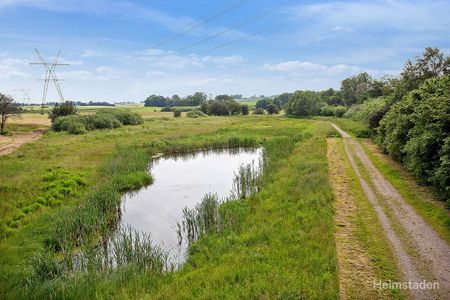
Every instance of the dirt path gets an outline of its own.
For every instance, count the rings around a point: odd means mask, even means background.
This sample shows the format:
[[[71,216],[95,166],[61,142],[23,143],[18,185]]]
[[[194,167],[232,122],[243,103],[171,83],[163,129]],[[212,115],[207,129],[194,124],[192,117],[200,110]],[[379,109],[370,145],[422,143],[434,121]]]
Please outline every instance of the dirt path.
[[[13,152],[22,145],[29,142],[39,139],[43,134],[45,132],[42,130],[37,130],[27,134],[10,137],[6,137],[0,136],[0,156],[6,155],[11,153]]]
[[[372,205],[385,232],[391,248],[397,259],[397,263],[403,274],[403,282],[420,283],[424,281],[440,284],[438,289],[419,289],[411,288],[407,290],[413,299],[450,299],[450,246],[438,234],[403,198],[400,194],[384,177],[380,171],[376,168],[359,143],[335,125],[332,124],[344,139],[345,152],[355,173],[358,177],[361,185],[368,200]]]

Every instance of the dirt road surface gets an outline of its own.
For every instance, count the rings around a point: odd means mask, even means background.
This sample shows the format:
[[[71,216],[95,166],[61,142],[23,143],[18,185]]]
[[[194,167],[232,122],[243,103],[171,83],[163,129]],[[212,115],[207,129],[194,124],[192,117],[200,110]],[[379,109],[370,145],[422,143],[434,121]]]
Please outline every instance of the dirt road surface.
[[[386,179],[383,175],[374,165],[360,144],[348,134],[333,124],[331,125],[342,135],[346,154],[353,170],[358,177],[362,188],[368,200],[374,209],[385,233],[390,247],[397,259],[397,263],[403,275],[403,282],[419,283],[424,281],[439,284],[439,289],[407,289],[412,299],[450,299],[450,246],[415,210]]]
[[[42,130],[37,130],[30,133],[26,134],[9,137],[6,137],[0,136],[0,156],[6,155],[11,153],[24,144],[38,139],[43,135],[44,131]]]

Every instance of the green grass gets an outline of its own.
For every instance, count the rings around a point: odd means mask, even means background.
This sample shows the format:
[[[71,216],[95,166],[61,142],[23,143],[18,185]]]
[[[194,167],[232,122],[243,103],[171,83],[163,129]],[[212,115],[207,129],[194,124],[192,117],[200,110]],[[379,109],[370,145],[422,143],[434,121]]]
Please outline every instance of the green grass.
[[[315,119],[332,122],[352,136],[355,137],[359,138],[368,137],[370,136],[370,132],[366,126],[359,122],[354,121],[350,119],[334,117],[315,117]]]
[[[77,193],[68,197],[58,206],[47,206],[28,214],[23,221],[0,245],[0,298],[46,298],[52,295],[56,298],[92,299],[149,297],[147,298],[299,298],[338,299],[338,290],[333,230],[332,194],[328,184],[325,137],[331,130],[328,124],[312,120],[302,120],[268,116],[226,117],[147,119],[143,125],[124,127],[112,130],[88,132],[83,137],[51,132],[36,142],[23,146],[14,153],[0,158],[1,175],[0,198],[9,200],[0,202],[0,215],[3,221],[45,194],[39,184],[48,168],[65,170],[70,174],[82,174],[83,184],[76,188]],[[71,220],[79,209],[87,205],[95,193],[107,195],[100,187],[112,185],[114,198],[116,192],[135,188],[145,183],[136,174],[145,170],[145,158],[138,159],[136,165],[127,170],[121,169],[131,164],[121,151],[149,158],[153,152],[181,152],[204,148],[249,146],[261,143],[266,148],[270,166],[262,184],[262,191],[247,199],[227,203],[219,208],[230,224],[229,229],[219,234],[208,234],[192,245],[189,260],[179,272],[160,274],[130,264],[115,270],[72,275],[35,285],[27,292],[24,288],[24,282],[31,270],[29,259],[42,250],[54,233],[52,225],[59,224],[57,220],[66,216]],[[95,242],[96,228],[95,224],[84,229]]]

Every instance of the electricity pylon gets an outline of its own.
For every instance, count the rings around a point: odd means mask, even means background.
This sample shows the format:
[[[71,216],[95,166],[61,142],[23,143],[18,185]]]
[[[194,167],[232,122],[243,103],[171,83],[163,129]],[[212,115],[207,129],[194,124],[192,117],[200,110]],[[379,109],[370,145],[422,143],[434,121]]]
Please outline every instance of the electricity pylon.
[[[52,80],[59,96],[60,102],[63,103],[65,102],[64,98],[59,82],[60,81],[57,77],[54,69],[58,66],[67,66],[70,64],[64,63],[59,63],[58,61],[60,56],[61,50],[59,50],[52,64],[51,65],[45,61],[43,57],[37,49],[35,49],[40,62],[29,63],[32,65],[43,65],[45,72],[45,78],[37,80],[44,80],[44,85],[42,97],[42,109],[41,113],[43,113],[44,102],[46,104],[49,83],[51,79]]]

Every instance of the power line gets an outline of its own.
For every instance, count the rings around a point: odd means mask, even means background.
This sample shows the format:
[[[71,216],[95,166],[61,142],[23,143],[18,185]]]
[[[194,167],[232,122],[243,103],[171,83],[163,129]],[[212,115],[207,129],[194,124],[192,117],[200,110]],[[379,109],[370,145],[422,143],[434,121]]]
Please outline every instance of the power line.
[[[234,30],[264,17],[268,15],[268,13],[264,13],[266,14],[259,15],[255,17],[253,17],[230,28],[224,30],[201,40],[186,46],[179,49],[175,50],[175,52],[181,52],[188,49],[201,44],[205,42],[215,38],[233,31]]]
[[[267,32],[281,26],[282,25],[274,25],[276,26],[267,27],[259,31],[255,32],[251,34],[235,40],[210,48],[202,51],[197,54],[201,55],[199,54],[205,54],[228,46],[242,41],[257,35],[260,34]],[[177,60],[164,65],[162,66],[169,66],[184,60],[184,58],[181,58]]]
[[[150,48],[157,48],[170,42],[197,28],[201,26],[203,24],[210,22],[215,19],[227,13],[236,9],[242,5],[249,0],[241,0],[229,7],[225,8],[226,9],[211,14],[205,17],[198,21],[194,21],[190,23],[183,27],[178,30],[182,30],[181,31],[174,35],[155,44]]]
[[[228,28],[198,41],[178,49],[173,52],[179,53],[191,48],[195,46],[197,46],[215,38],[228,33],[231,32],[236,29],[244,26],[250,23],[258,20],[268,15],[270,13],[265,13],[248,19],[230,28]],[[164,54],[164,53],[161,55],[157,55],[152,58],[147,62],[152,62],[156,60],[157,59],[161,59],[165,57],[167,57],[171,54]]]

